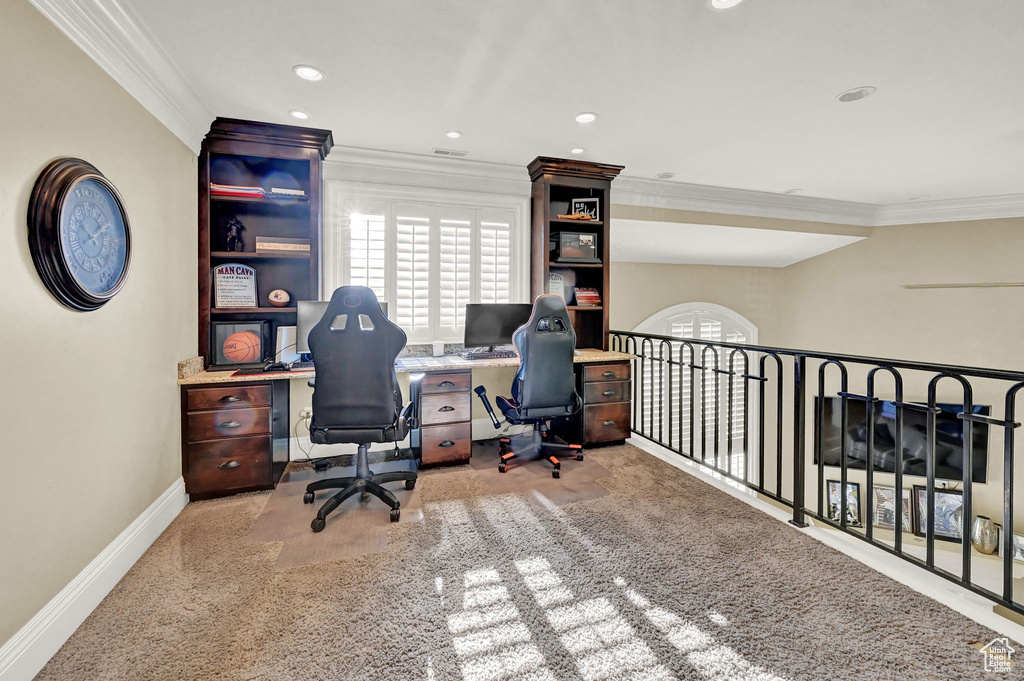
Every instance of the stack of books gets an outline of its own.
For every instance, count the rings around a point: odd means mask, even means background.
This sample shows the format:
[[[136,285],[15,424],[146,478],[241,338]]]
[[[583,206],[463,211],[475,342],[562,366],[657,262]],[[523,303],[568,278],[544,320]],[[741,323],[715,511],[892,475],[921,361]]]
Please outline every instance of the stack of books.
[[[266,195],[270,198],[287,199],[306,199],[307,197],[306,192],[301,189],[294,189],[271,187]]]
[[[581,307],[586,306],[597,306],[601,305],[601,297],[597,290],[593,288],[580,287],[576,287],[575,290],[576,305]]]
[[[226,185],[210,183],[210,195],[221,196],[266,198],[266,194],[261,187],[245,186]]]

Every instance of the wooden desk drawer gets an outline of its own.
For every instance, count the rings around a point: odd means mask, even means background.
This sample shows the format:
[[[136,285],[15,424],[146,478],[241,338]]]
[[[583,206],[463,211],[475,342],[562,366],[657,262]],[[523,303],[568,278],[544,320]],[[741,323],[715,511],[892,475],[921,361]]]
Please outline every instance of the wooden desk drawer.
[[[584,374],[584,382],[611,381],[616,381],[629,380],[631,376],[631,365],[627,362],[613,364],[585,365],[583,370]]]
[[[191,494],[272,485],[271,468],[272,463],[271,436],[263,436],[236,438],[195,443],[188,445],[187,454],[188,458],[187,491]]]
[[[471,383],[471,372],[445,372],[431,373],[427,372],[421,383],[421,394],[428,394],[447,393],[456,392],[469,392]]]
[[[471,420],[471,398],[468,392],[448,394],[422,395],[420,407],[420,423],[424,426],[447,423],[453,423]]]
[[[421,429],[422,456],[421,463],[425,465],[446,462],[468,460],[471,455],[471,423],[466,423],[452,425],[425,427]]]
[[[208,388],[190,388],[187,393],[187,411],[193,411],[214,410],[224,408],[243,408],[248,407],[271,406],[272,388],[268,385],[243,386]]]
[[[190,412],[187,416],[189,441],[193,441],[238,437],[259,434],[271,434],[271,409],[267,407],[240,409],[221,409],[216,411]]]
[[[627,439],[630,435],[631,415],[629,402],[602,404],[584,407],[584,421],[583,425],[585,442],[592,443]]]
[[[630,390],[632,383],[629,381],[604,381],[604,382],[584,383],[584,396],[585,404],[590,405],[604,403],[629,401],[631,398]]]

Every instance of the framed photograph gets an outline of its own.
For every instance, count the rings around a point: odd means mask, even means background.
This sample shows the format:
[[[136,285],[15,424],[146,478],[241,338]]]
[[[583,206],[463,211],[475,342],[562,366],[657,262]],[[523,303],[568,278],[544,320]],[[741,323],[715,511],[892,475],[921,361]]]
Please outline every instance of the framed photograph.
[[[600,221],[600,208],[599,210],[600,199],[596,198],[583,198],[579,199],[573,199],[570,203],[569,214],[579,214],[589,216],[591,220]]]
[[[273,342],[270,336],[271,323],[267,321],[225,322],[210,322],[210,339],[211,359],[210,370],[233,370],[241,368],[261,366],[273,355]]]
[[[596,246],[597,238],[596,233],[584,233],[563,231],[558,234],[558,253],[557,262],[567,262],[598,263],[602,262],[597,256]]]
[[[934,535],[936,539],[958,543],[962,542],[963,532],[963,507],[962,490],[935,489],[934,516]],[[915,535],[922,537],[926,536],[927,514],[927,487],[916,485],[913,487],[914,507],[916,512]]]
[[[873,525],[880,528],[895,529],[895,522],[897,510],[895,500],[895,488],[883,485],[873,485],[872,516]],[[902,515],[902,529],[906,532],[912,531],[914,527],[911,498],[911,491],[906,488],[902,488],[902,503],[899,508]]]
[[[1019,535],[1015,533],[1012,539],[1012,557],[1014,561],[1024,563],[1024,535]]]
[[[257,307],[256,271],[251,267],[238,263],[226,263],[213,268],[214,308],[246,308]]]
[[[846,491],[846,526],[861,526],[860,495],[860,483],[847,482]],[[827,480],[828,499],[828,519],[839,524],[842,509],[840,493],[841,481],[835,480]]]

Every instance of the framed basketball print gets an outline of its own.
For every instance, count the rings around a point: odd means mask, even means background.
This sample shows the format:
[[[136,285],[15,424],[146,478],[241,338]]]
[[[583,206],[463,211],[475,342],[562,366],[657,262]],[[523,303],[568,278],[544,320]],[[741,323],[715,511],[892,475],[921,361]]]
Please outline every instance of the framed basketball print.
[[[210,326],[211,370],[233,370],[241,368],[262,366],[273,353],[273,347],[270,336],[270,321],[247,321],[245,322],[211,322]]]

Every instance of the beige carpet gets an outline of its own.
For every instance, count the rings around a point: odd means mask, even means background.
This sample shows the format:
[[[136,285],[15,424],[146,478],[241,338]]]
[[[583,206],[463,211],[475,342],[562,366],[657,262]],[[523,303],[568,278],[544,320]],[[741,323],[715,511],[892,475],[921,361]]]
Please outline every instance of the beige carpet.
[[[273,494],[258,494],[190,504],[36,678],[47,680],[223,680],[456,679],[497,681],[505,679],[759,679],[890,679],[911,680],[1019,678],[1019,668],[1009,675],[984,674],[980,653],[968,644],[992,639],[996,634],[629,445],[590,452],[585,462],[565,461],[563,482],[590,464],[608,472],[597,481],[607,493],[560,505],[539,489],[551,476],[522,476],[537,483],[514,493],[493,490],[483,467],[463,466],[424,473],[415,492],[421,515],[383,526],[386,540],[332,561],[326,548],[307,565],[279,566],[287,542],[307,542],[307,537],[260,542],[250,537]],[[296,502],[297,532],[308,533],[309,507]],[[324,531],[318,541],[345,541]],[[310,555],[295,547],[292,556]]]

